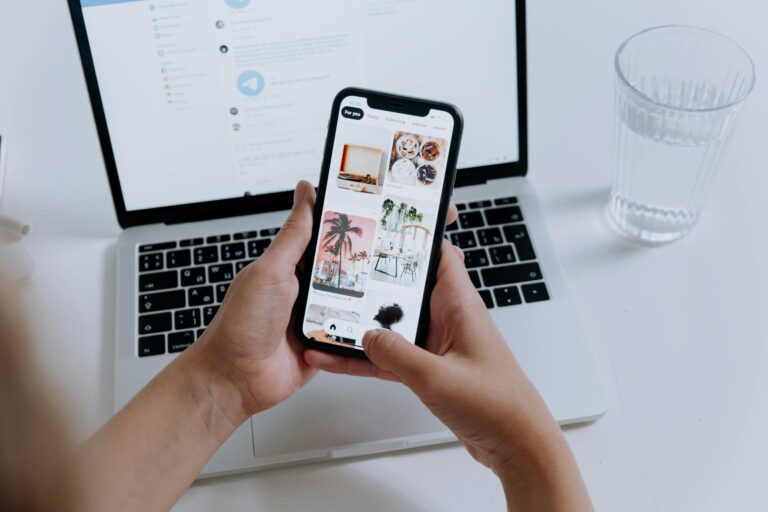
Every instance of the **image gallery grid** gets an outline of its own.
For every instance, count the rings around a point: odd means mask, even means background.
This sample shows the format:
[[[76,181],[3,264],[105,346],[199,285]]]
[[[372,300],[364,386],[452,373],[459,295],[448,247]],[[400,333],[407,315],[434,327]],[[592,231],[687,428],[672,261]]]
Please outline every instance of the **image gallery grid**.
[[[424,118],[368,109],[365,114],[353,117],[346,116],[342,106],[332,152],[323,213],[321,217],[303,332],[317,341],[359,347],[364,333],[375,328],[393,329],[413,343],[416,335],[446,169],[453,120],[444,113]]]

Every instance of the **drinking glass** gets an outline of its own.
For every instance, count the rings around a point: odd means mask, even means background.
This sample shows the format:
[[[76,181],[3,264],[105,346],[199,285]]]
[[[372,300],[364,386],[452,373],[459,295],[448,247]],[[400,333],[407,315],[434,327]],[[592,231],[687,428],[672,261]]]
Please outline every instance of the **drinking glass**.
[[[700,28],[681,26],[663,26],[642,31],[628,39],[619,49],[615,58],[616,84],[616,159],[608,215],[612,225],[622,234],[632,239],[653,243],[669,242],[686,235],[696,224],[708,189],[724,148],[727,144],[736,118],[755,83],[754,66],[748,54],[732,40],[717,33]]]

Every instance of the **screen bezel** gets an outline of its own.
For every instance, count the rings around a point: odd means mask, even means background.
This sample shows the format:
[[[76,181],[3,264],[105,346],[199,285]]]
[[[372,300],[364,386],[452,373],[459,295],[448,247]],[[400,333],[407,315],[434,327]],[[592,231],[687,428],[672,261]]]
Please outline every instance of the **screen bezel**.
[[[263,194],[250,197],[242,197],[130,211],[126,209],[116,162],[89,41],[80,0],[68,0],[69,8],[100,144],[118,221],[122,228],[134,226],[161,223],[172,224],[290,209],[293,195],[292,191]],[[516,0],[517,73],[518,77],[518,144],[519,160],[512,162],[460,169],[457,174],[456,187],[484,183],[488,180],[526,175],[528,166],[527,96],[525,0]]]
[[[431,293],[435,283],[447,216],[455,181],[457,162],[463,129],[463,120],[459,109],[450,104],[378,92],[357,88],[347,88],[338,93],[333,103],[328,134],[325,145],[323,161],[314,213],[314,221],[312,237],[305,253],[300,280],[299,296],[294,311],[294,326],[299,340],[307,347],[333,353],[359,358],[366,358],[365,353],[359,349],[316,341],[305,336],[304,331],[304,323],[318,238],[322,223],[321,218],[324,208],[327,185],[330,177],[330,169],[336,137],[339,115],[342,102],[350,96],[365,98],[370,108],[397,113],[425,116],[433,109],[447,112],[452,116],[454,123],[446,166],[446,176],[441,193],[432,248],[430,254],[415,342],[417,346],[425,347],[429,323],[430,303]]]

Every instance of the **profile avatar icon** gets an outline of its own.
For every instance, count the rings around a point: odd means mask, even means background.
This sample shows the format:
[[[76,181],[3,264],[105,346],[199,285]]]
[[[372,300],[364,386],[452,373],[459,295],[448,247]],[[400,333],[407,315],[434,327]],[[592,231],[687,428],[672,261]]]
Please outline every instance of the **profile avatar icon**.
[[[216,28],[221,29],[223,29],[225,26],[225,22],[222,20],[217,20],[215,24]]]
[[[220,51],[223,55],[224,54],[228,53],[229,49],[228,46],[224,45],[223,45],[221,46],[220,47]]]

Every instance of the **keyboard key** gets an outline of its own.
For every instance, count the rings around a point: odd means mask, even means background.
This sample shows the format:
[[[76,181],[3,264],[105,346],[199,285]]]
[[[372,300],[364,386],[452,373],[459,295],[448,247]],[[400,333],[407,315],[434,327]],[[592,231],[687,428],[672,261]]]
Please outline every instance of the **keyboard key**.
[[[186,267],[191,265],[191,253],[189,249],[183,249],[181,250],[173,251],[166,253],[166,263],[168,268]]]
[[[192,328],[196,328],[201,326],[200,309],[190,309],[192,310],[175,311],[175,329],[180,330]]]
[[[241,271],[241,270],[249,265],[255,260],[243,260],[245,261],[240,261],[236,263],[236,267],[235,269],[236,273]]]
[[[460,204],[456,204],[456,207],[459,212],[467,210],[467,205],[462,203],[458,203]]]
[[[200,287],[192,288],[188,290],[188,306],[204,306],[213,304],[215,299],[213,286]]]
[[[230,285],[231,284],[228,283],[224,284],[220,284],[216,286],[216,290],[217,300],[218,303],[222,303],[225,297]]]
[[[246,256],[246,250],[245,245],[242,241],[238,243],[235,243],[223,245],[221,249],[221,255],[223,261],[230,261],[244,259]]]
[[[252,241],[248,243],[249,257],[254,258],[258,257],[264,254],[264,253],[271,244],[271,239],[259,239],[261,240]]]
[[[491,201],[487,200],[483,200],[483,201],[470,202],[469,204],[469,208],[472,209],[491,207],[492,205]]]
[[[198,329],[197,332],[197,338],[199,339],[205,333],[206,329],[202,328],[204,329]]]
[[[493,264],[498,265],[510,263],[514,263],[516,260],[512,247],[508,245],[498,247],[494,247],[490,249],[490,257]]]
[[[183,287],[192,286],[204,284],[206,283],[206,271],[205,267],[194,267],[181,270],[181,283]]]
[[[230,262],[229,264],[213,265],[208,268],[208,273],[209,283],[227,282],[234,279],[234,273],[233,266]]]
[[[495,205],[500,206],[513,204],[517,204],[519,200],[515,197],[507,197],[505,198],[501,198],[497,199],[494,201]]]
[[[542,276],[540,268],[537,263],[524,263],[526,264],[509,265],[492,267],[481,270],[483,281],[486,286],[495,286],[541,280]]]
[[[203,322],[206,327],[210,325],[213,320],[219,309],[219,306],[211,306],[203,308]]]
[[[485,225],[481,211],[470,211],[470,212],[459,213],[459,220],[460,226],[464,229],[470,229],[479,227],[483,227]]]
[[[183,240],[179,243],[180,247],[191,247],[196,246],[203,245],[205,239],[201,238],[193,238],[195,239],[191,239]]]
[[[161,334],[159,335],[147,336],[139,338],[139,345],[138,349],[139,357],[145,357],[165,354],[165,335]]]
[[[176,248],[176,242],[165,242],[163,243],[151,244],[143,245],[139,247],[139,252],[144,253],[172,249]]]
[[[216,263],[219,259],[217,246],[208,246],[200,248],[194,250],[194,263],[197,265],[209,263]]]
[[[450,234],[450,238],[452,243],[460,248],[465,249],[476,248],[478,245],[475,237],[474,232],[468,231]]]
[[[236,240],[244,240],[248,239],[257,238],[259,235],[257,231],[249,231],[247,232],[237,233],[233,235],[233,239]]]
[[[491,309],[495,307],[494,304],[491,292],[488,290],[480,290],[479,293],[485,304],[487,309]]]
[[[480,279],[479,273],[477,271],[473,270],[468,272],[471,280],[476,288],[481,288],[482,286]]]
[[[168,353],[177,353],[182,352],[191,346],[196,339],[195,331],[190,330],[189,331],[177,332],[169,334],[168,339]]]
[[[446,232],[453,232],[458,231],[459,227],[457,222],[454,222],[454,223],[447,226],[446,227]]]
[[[520,295],[520,292],[517,286],[510,286],[508,287],[498,288],[493,291],[497,304],[501,307],[517,305],[522,304],[522,299]]]
[[[211,236],[207,237],[206,242],[209,244],[228,242],[231,240],[231,236],[229,234],[225,234],[223,235]]]
[[[477,231],[477,236],[479,241],[482,246],[495,245],[502,244],[504,241],[500,228],[488,228]]]
[[[175,288],[178,288],[178,272],[174,270],[175,271],[170,271],[140,275],[139,278],[139,291],[143,292],[156,291]]]
[[[161,270],[164,268],[163,259],[163,253],[154,253],[152,254],[143,255],[139,257],[139,271],[142,272]]]
[[[170,312],[162,313],[148,315],[143,315],[139,316],[139,335],[145,335],[154,334],[172,330],[172,316]]]
[[[523,216],[519,207],[515,206],[510,206],[508,207],[489,209],[485,210],[485,215],[489,225],[495,225],[515,223],[523,221]]]
[[[262,237],[272,237],[276,236],[279,232],[281,228],[271,228],[269,229],[261,230],[260,235]]]
[[[522,288],[522,292],[526,302],[531,303],[546,301],[550,299],[545,283],[533,283],[535,284],[523,285]]]
[[[524,225],[516,225],[514,226],[505,226],[504,231],[507,241],[514,244],[517,251],[518,256],[521,261],[528,261],[536,259],[536,255],[527,230]]]
[[[182,308],[186,306],[186,297],[183,290],[173,290],[173,291],[150,294],[146,294],[140,295],[138,304],[140,313],[145,313]]]
[[[464,252],[465,256],[465,267],[469,269],[488,266],[490,264],[487,253],[485,249],[477,249],[479,250],[466,251]]]

